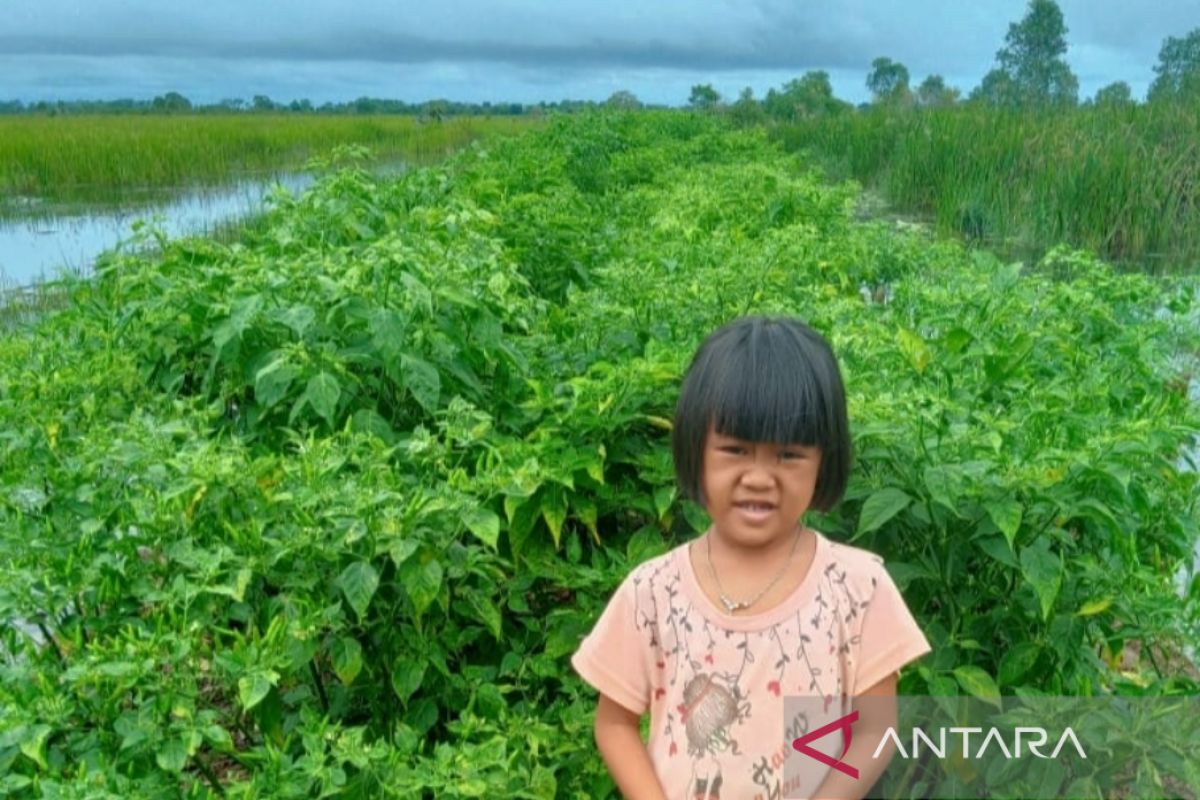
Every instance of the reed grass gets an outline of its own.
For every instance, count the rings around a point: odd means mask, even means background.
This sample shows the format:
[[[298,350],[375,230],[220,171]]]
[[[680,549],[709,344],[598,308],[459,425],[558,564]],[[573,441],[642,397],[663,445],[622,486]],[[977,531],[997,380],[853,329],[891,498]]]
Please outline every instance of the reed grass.
[[[801,121],[776,130],[787,148],[806,151],[836,177],[851,177],[881,192],[896,209],[931,215],[939,230],[1017,248],[1044,248],[1063,242],[1089,249],[1117,263],[1135,263],[1151,272],[1200,270],[1200,106],[1144,105],[1111,108],[1085,107],[1061,111],[1021,112],[970,105],[942,109],[874,111]]]
[[[8,210],[20,211],[35,202],[108,202],[156,188],[223,183],[247,173],[297,168],[308,158],[344,144],[366,145],[380,158],[402,158],[422,161],[434,159],[477,138],[515,132],[531,125],[529,119],[501,117],[454,117],[437,123],[396,116],[363,116],[341,117],[285,114],[161,115],[157,116],[107,115],[0,117],[0,193],[8,198]]]

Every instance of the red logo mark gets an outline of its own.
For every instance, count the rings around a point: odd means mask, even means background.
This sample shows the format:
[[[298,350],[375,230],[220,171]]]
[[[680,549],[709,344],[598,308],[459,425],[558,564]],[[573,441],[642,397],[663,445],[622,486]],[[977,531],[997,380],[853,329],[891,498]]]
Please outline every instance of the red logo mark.
[[[839,760],[850,748],[852,736],[851,724],[858,720],[859,712],[855,709],[851,713],[793,740],[792,746],[796,751],[813,758],[856,779],[859,779],[859,770]],[[809,743],[821,738],[839,728],[844,729],[844,748],[837,760],[808,746]]]

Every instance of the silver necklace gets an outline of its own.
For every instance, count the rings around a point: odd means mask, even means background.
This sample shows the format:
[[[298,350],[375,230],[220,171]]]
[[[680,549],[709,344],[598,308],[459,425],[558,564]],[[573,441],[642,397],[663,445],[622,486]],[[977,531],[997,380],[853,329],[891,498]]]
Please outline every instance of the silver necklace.
[[[730,614],[737,611],[751,607],[761,599],[783,576],[790,565],[799,541],[801,529],[798,528],[789,556],[783,567],[767,585],[754,597],[747,601],[736,601],[725,594],[715,570],[711,556],[711,532],[706,539],[706,545],[707,561],[710,574],[716,586],[720,600]]]

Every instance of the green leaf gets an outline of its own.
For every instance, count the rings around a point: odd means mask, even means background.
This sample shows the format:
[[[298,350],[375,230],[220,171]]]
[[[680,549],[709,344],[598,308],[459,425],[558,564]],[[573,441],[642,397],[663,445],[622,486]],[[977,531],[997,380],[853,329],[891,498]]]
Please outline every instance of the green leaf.
[[[406,591],[413,605],[417,616],[422,615],[440,593],[443,577],[443,568],[439,561],[435,559],[422,564],[410,559],[404,564],[404,583]]]
[[[497,641],[501,639],[502,620],[500,611],[483,593],[476,590],[471,590],[466,593],[468,601],[476,613],[477,617],[484,623]]]
[[[298,338],[302,337],[315,320],[316,316],[315,312],[310,306],[299,304],[290,307],[276,315],[277,319],[292,330]]]
[[[395,444],[396,440],[396,434],[389,423],[378,413],[370,409],[359,409],[351,416],[351,431],[369,433],[379,438],[390,445]]]
[[[330,426],[334,426],[334,417],[341,392],[339,383],[335,377],[326,372],[321,372],[309,380],[303,396],[318,415],[325,419]]]
[[[257,671],[240,678],[238,682],[239,696],[244,710],[249,710],[255,707],[265,697],[279,677],[278,673],[271,670],[264,671]]]
[[[417,540],[410,538],[398,538],[391,541],[388,547],[388,552],[394,564],[398,567],[402,566],[419,548],[419,544]]]
[[[918,374],[922,373],[931,361],[931,352],[925,341],[919,334],[901,327],[898,334],[898,341],[901,352],[905,355],[911,365]]]
[[[958,510],[956,498],[962,497],[963,471],[958,465],[941,464],[926,468],[923,473],[923,480],[926,488],[933,500],[951,511],[957,516],[961,516]]]
[[[985,507],[992,521],[1004,535],[1010,547],[1014,544],[1016,534],[1020,526],[1023,513],[1023,506],[1015,500],[1007,499],[986,504]]]
[[[1114,597],[1104,597],[1091,600],[1083,605],[1075,614],[1075,616],[1091,616],[1105,612],[1113,603]]]
[[[562,527],[567,515],[567,505],[562,489],[557,486],[550,486],[541,501],[541,507],[542,515],[551,533],[555,548],[560,546]]]
[[[954,668],[953,673],[960,686],[971,695],[987,702],[1001,709],[999,688],[991,675],[978,666],[965,665]]]
[[[572,500],[572,509],[576,518],[583,522],[597,545],[601,544],[600,538],[597,526],[598,516],[598,510],[595,502],[583,495],[577,495]]]
[[[1040,602],[1043,620],[1047,620],[1061,586],[1063,569],[1061,559],[1050,551],[1049,543],[1044,538],[1021,550],[1020,559],[1023,575],[1035,591]]]
[[[695,533],[702,533],[706,531],[711,524],[711,518],[707,511],[704,507],[693,501],[689,500],[682,503],[683,515],[685,520]]]
[[[492,549],[496,549],[500,526],[499,516],[489,509],[482,507],[473,507],[464,510],[461,516],[463,522],[471,532]]]
[[[983,552],[1000,563],[1013,568],[1020,568],[1015,554],[1004,538],[995,534],[976,540],[977,544]]]
[[[666,551],[662,533],[658,528],[652,525],[646,525],[641,528],[630,537],[626,550],[627,560],[632,564],[639,564]]]
[[[540,497],[530,500],[517,497],[507,496],[505,501],[506,515],[511,507],[512,515],[508,528],[508,536],[509,544],[514,556],[519,556],[540,515]],[[513,501],[510,508],[509,500]]]
[[[653,497],[658,519],[662,519],[669,509],[675,498],[676,494],[676,487],[672,485],[662,486],[655,489]]]
[[[181,773],[187,763],[188,755],[186,743],[177,738],[171,738],[155,752],[155,760],[159,767],[167,772]]]
[[[272,407],[285,397],[292,382],[299,373],[297,368],[288,364],[284,358],[278,358],[256,373],[254,391],[256,401],[264,408]]]
[[[400,658],[394,662],[392,672],[392,686],[397,695],[405,704],[420,687],[426,670],[426,663],[417,661],[411,658]]]
[[[942,344],[948,350],[955,353],[961,352],[974,338],[971,333],[961,327],[957,327],[947,332],[942,338]]]
[[[335,673],[344,685],[350,685],[361,671],[362,665],[362,648],[358,641],[351,637],[338,637],[331,643],[330,652],[333,668]]]
[[[212,745],[215,749],[223,751],[230,751],[233,747],[233,740],[231,735],[225,728],[220,725],[207,725],[201,732],[204,739]]]
[[[372,598],[379,585],[379,575],[369,562],[361,561],[352,564],[345,568],[338,579],[338,583],[351,607],[355,610],[359,620],[363,619]]]
[[[406,353],[401,356],[401,367],[403,374],[405,386],[415,399],[427,413],[431,414],[437,410],[441,386],[439,373],[430,363],[416,356]]]
[[[999,666],[998,680],[1002,686],[1015,686],[1029,671],[1037,661],[1041,648],[1033,642],[1025,641],[1007,649],[1001,659]]]
[[[875,492],[864,502],[855,534],[851,537],[851,541],[879,528],[911,503],[910,496],[898,488],[888,487]]]
[[[231,304],[230,316],[213,330],[212,339],[220,357],[229,343],[240,339],[261,306],[262,302],[261,295],[256,294],[235,299]]]
[[[19,745],[21,753],[36,763],[43,771],[48,769],[45,754],[45,747],[46,741],[53,729],[49,726],[42,724],[30,726],[24,730]]]
[[[407,319],[396,311],[388,309],[378,309],[369,316],[368,329],[371,335],[371,342],[385,362],[393,362],[401,356],[403,346],[406,340]]]

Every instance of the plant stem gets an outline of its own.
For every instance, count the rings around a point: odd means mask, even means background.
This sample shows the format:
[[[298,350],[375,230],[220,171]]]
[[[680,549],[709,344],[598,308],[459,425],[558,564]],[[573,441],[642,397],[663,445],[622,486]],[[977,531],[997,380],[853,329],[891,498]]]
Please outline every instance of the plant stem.
[[[329,704],[325,688],[319,672],[316,666],[315,660],[310,660],[309,664],[310,672],[313,678],[319,697],[323,711],[328,715],[329,709]]]

